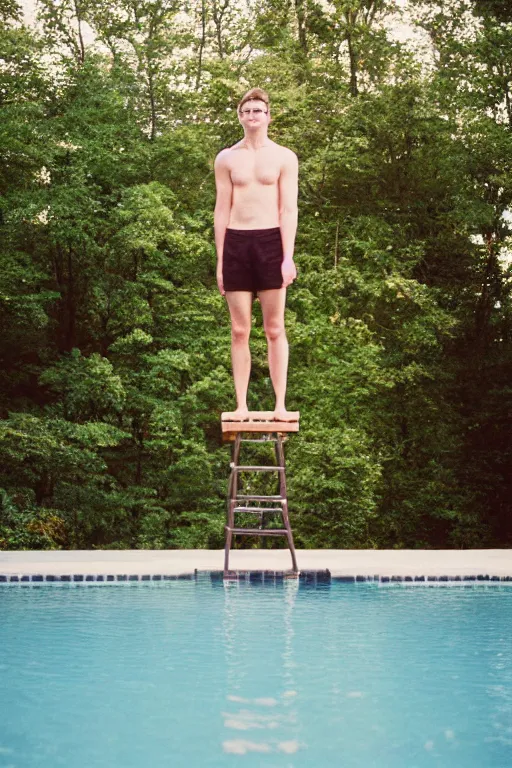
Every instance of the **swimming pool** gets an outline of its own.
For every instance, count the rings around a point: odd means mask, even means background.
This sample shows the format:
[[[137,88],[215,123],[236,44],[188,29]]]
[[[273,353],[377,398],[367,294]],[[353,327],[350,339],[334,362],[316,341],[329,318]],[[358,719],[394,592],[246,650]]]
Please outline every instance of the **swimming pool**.
[[[512,764],[512,587],[497,585],[446,587],[371,583],[308,585],[294,581],[257,584],[242,581],[227,584],[205,577],[196,580],[86,586],[70,584],[10,585],[0,587],[0,767],[104,768],[225,766],[403,768],[446,766],[453,768],[509,768]]]

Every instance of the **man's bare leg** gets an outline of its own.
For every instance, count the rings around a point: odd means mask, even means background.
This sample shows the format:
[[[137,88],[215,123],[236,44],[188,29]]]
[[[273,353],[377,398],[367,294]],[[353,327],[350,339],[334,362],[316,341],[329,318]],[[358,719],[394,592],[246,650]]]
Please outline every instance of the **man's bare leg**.
[[[225,295],[231,316],[231,350],[232,364],[237,406],[236,410],[233,414],[234,420],[244,420],[248,418],[247,395],[251,366],[251,361],[249,345],[249,339],[251,327],[253,294],[247,291],[227,291]]]
[[[264,328],[267,336],[269,368],[276,399],[274,417],[278,421],[287,421],[289,417],[285,403],[287,381],[288,359],[289,353],[284,321],[284,314],[286,298],[286,288],[260,291],[258,295],[262,308]]]

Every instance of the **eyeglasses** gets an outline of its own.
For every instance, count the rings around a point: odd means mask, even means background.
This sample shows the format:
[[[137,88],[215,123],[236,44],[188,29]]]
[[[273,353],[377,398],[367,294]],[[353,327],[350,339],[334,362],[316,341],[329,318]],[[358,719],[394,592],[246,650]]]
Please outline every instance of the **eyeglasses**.
[[[265,111],[260,108],[255,108],[251,109],[244,109],[239,112],[243,115],[250,115],[251,113],[257,116],[262,114],[268,114],[268,111]]]

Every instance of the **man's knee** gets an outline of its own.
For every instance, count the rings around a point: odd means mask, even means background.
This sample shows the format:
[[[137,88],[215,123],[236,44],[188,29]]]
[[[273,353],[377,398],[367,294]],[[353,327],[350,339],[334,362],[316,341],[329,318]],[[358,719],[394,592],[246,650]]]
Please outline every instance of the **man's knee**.
[[[244,343],[248,343],[250,334],[250,326],[242,323],[232,323],[231,333],[232,337],[232,341],[239,344]]]
[[[283,322],[271,322],[265,325],[265,331],[266,337],[269,342],[278,340],[280,338],[285,335],[285,327]]]

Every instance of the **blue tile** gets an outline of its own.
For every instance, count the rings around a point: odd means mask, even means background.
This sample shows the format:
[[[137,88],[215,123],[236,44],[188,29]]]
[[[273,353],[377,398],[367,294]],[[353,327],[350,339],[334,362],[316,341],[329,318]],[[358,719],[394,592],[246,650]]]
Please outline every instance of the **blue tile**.
[[[310,584],[331,584],[331,572],[326,569],[325,571],[312,571],[314,570],[301,571],[299,575],[299,579],[301,583]]]
[[[225,581],[238,581],[238,577],[237,572],[232,570],[228,570],[225,574],[222,574],[222,581],[216,579],[216,578],[212,577],[212,583],[219,586]]]
[[[142,575],[141,578],[142,581],[149,581],[151,580],[151,576],[146,574],[147,575]]]
[[[104,575],[101,574],[96,576],[96,581],[99,582],[104,582]]]
[[[313,570],[302,570],[299,577],[301,582],[315,583],[317,579],[317,572]]]
[[[443,576],[439,576],[438,579],[441,582],[447,582],[449,581],[449,577],[444,575]]]
[[[405,576],[404,579],[405,582],[413,582],[413,577],[409,576]]]
[[[0,582],[7,582],[7,576],[3,575],[0,575]]]
[[[43,580],[43,575],[38,574],[32,576],[32,582],[42,582]]]
[[[425,582],[425,576],[415,576],[414,579],[415,582]]]
[[[22,575],[20,581],[22,582],[26,582],[30,581],[30,576],[26,575]]]
[[[122,582],[127,581],[127,575],[123,574],[119,574],[116,576],[116,580]]]
[[[252,583],[262,583],[263,579],[263,575],[261,571],[250,571],[249,574],[249,581]]]
[[[152,580],[158,581],[162,580],[162,575],[160,574],[153,574],[152,576]]]
[[[403,580],[402,576],[392,576],[391,579],[392,582],[402,582]]]
[[[61,582],[62,581],[68,582],[71,581],[71,576],[69,575],[61,575],[60,578]]]
[[[461,576],[454,576],[450,578],[454,581],[461,582],[462,580]]]
[[[498,576],[492,576],[490,579],[490,581],[494,581],[495,582],[500,580]]]
[[[92,575],[86,575],[85,580],[87,582],[93,582],[95,579],[96,578]]]
[[[367,581],[367,577],[366,576],[358,575],[356,577],[356,582],[360,583],[361,582],[365,582]]]
[[[474,581],[476,580],[476,576],[472,575],[467,575],[463,577],[464,582],[465,581]]]
[[[131,575],[130,575],[128,580],[131,581],[139,581],[139,576],[134,574],[133,574]]]
[[[318,571],[316,576],[317,580],[317,583],[322,584],[330,584],[331,580],[331,572],[327,569],[319,571]]]
[[[108,582],[112,582],[115,581],[115,576],[111,574],[108,574],[106,577],[106,581]]]
[[[222,582],[223,580],[223,571],[209,571],[208,574],[209,577],[211,582]]]
[[[382,576],[380,580],[381,580],[382,583],[386,583],[390,582],[390,577],[386,576]]]
[[[200,571],[200,578],[205,584],[209,581],[212,586],[219,587],[223,584],[224,576],[223,571],[210,571],[212,572],[204,571]]]
[[[10,582],[19,582],[19,577],[16,575],[11,575],[10,578]]]
[[[438,580],[438,578],[439,577],[430,575],[427,579],[428,582],[437,582]]]
[[[283,579],[289,581],[299,581],[299,574],[300,573],[289,570],[291,571],[284,571],[283,574]]]
[[[80,582],[84,581],[84,576],[80,574],[76,574],[73,576],[73,580],[76,582]]]

